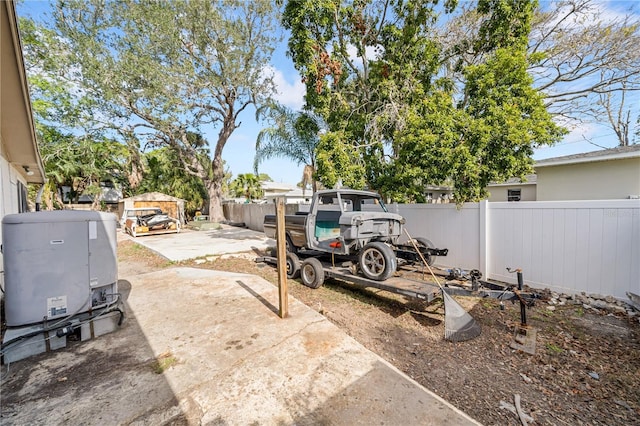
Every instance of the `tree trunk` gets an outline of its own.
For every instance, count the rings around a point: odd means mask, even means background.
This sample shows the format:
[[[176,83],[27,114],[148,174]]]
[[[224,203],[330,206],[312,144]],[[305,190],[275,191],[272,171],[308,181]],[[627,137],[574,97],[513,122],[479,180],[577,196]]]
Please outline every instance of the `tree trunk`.
[[[213,178],[206,184],[209,200],[208,212],[210,220],[218,222],[226,220],[225,219],[222,206],[222,184],[224,176],[223,162],[221,156],[222,155],[216,155],[212,161],[213,173]]]

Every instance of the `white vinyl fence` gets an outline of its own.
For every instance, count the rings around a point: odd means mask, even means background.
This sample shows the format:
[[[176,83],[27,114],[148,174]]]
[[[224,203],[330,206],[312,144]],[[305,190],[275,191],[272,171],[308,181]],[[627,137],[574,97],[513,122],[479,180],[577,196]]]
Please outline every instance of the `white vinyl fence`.
[[[449,248],[449,256],[436,258],[436,266],[480,270],[485,278],[515,283],[516,276],[507,272],[506,267],[522,269],[525,283],[539,289],[548,288],[559,292],[609,295],[627,300],[626,292],[640,293],[640,200],[595,200],[590,201],[516,202],[494,202],[466,203],[458,210],[455,204],[393,204],[388,208],[405,216],[407,229],[411,236],[428,238],[437,248]],[[275,213],[274,204],[259,204],[234,205],[231,220],[245,223],[247,227],[262,232],[263,215]],[[287,205],[287,214],[296,213],[298,205]]]
[[[447,267],[460,267],[466,269],[478,269],[488,278],[508,282],[516,282],[515,275],[507,272],[506,267],[522,269],[526,284],[538,288],[549,288],[556,291],[571,293],[594,293],[626,299],[626,292],[640,293],[640,200],[595,200],[589,201],[467,203],[459,209],[449,204],[393,205],[389,208],[405,216],[407,228],[412,237],[425,237],[432,241],[437,248],[449,248],[449,256],[437,258],[436,264]]]

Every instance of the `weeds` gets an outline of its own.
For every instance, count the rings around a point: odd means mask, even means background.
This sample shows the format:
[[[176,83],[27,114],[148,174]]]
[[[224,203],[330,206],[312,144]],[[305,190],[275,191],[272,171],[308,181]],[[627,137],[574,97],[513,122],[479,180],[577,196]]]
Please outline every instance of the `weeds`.
[[[166,352],[159,355],[156,360],[151,363],[151,367],[154,373],[161,374],[168,369],[177,364],[177,358],[170,352]]]
[[[559,354],[563,352],[564,352],[564,350],[558,346],[552,343],[547,343],[545,346],[548,351],[553,354]]]

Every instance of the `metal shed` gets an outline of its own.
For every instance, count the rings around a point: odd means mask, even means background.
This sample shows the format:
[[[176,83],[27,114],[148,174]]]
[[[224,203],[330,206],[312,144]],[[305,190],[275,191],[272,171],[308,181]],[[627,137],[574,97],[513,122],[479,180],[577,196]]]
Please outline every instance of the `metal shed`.
[[[186,220],[184,208],[184,200],[172,196],[157,192],[152,192],[138,195],[121,200],[118,205],[119,217],[121,217],[125,209],[152,207],[158,207],[165,213],[166,213],[171,217],[179,220],[181,224],[185,224]]]

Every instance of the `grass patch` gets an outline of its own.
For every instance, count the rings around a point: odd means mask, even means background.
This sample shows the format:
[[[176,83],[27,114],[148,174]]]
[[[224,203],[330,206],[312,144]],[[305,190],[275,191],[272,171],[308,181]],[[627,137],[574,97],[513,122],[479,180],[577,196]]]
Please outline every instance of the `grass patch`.
[[[158,374],[162,374],[163,372],[177,364],[177,358],[170,352],[166,352],[159,355],[156,360],[151,363],[151,367],[154,373]]]
[[[559,354],[563,352],[564,352],[564,350],[558,346],[552,343],[547,343],[545,346],[548,351],[553,354]]]

